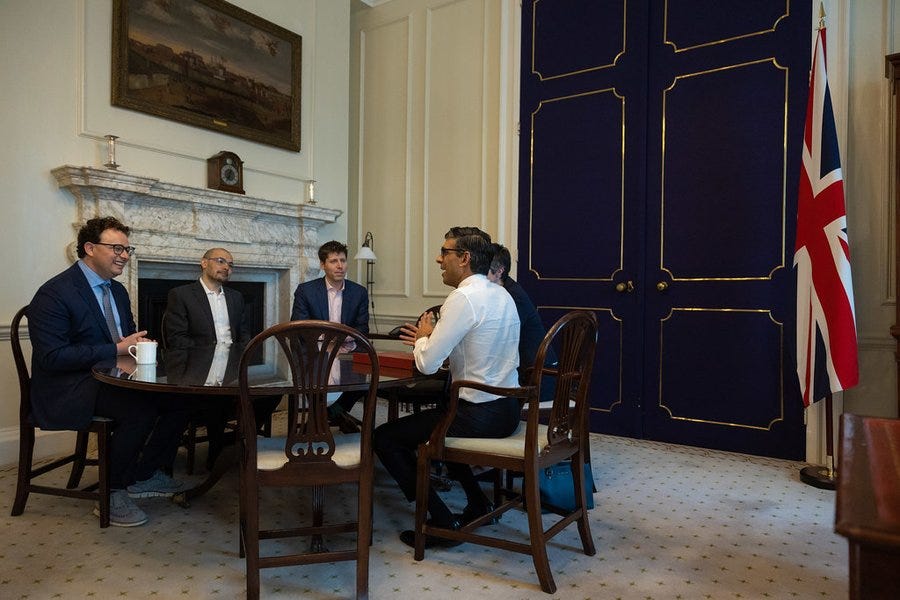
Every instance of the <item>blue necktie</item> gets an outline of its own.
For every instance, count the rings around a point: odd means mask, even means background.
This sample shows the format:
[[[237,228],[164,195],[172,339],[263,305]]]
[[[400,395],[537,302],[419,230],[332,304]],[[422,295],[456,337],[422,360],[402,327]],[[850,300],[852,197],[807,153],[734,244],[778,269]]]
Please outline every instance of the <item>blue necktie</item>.
[[[105,319],[109,332],[114,343],[118,343],[121,339],[116,324],[110,298],[110,289],[111,285],[109,282],[101,284],[103,310]]]

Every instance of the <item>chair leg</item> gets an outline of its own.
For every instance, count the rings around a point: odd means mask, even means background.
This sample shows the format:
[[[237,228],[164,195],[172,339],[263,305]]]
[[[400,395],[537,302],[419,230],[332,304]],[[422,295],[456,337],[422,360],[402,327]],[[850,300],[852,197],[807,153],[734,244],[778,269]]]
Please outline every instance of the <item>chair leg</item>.
[[[417,460],[416,496],[415,519],[415,523],[414,527],[415,535],[415,539],[414,560],[419,561],[424,560],[424,548],[425,536],[422,530],[425,524],[428,502],[429,491],[431,484],[430,470],[431,466],[431,462],[426,453],[420,447]]]
[[[362,474],[359,484],[357,547],[356,590],[356,600],[364,600],[368,598],[369,573],[369,557],[373,528],[373,514],[372,510],[374,489],[373,482],[374,474],[370,472]]]
[[[584,463],[591,465],[590,444],[589,433],[588,436],[585,440],[584,445]],[[592,478],[591,482],[591,494],[598,492],[595,483]]]
[[[11,514],[13,516],[20,516],[24,511],[29,494],[29,489],[31,481],[31,473],[35,435],[34,427],[26,427],[24,426],[20,428],[20,437],[19,460],[16,492]]]
[[[541,507],[538,483],[536,477],[530,477],[526,475],[523,479],[523,491],[525,495],[532,559],[542,590],[549,594],[555,593],[557,588],[550,569],[548,558],[541,514]]]
[[[395,389],[392,389],[387,392],[388,404],[388,421],[393,421],[399,418],[399,400],[398,395]]]
[[[109,446],[110,436],[110,426],[108,423],[101,426],[96,432],[98,447],[98,485],[100,520],[100,528],[110,527],[110,485],[109,481],[110,463],[110,450]]]
[[[185,444],[187,453],[186,460],[186,472],[188,475],[192,475],[194,470],[197,430],[197,426],[193,421],[188,425],[188,429],[185,436]]]
[[[258,600],[260,596],[259,535],[259,502],[258,489],[254,482],[247,482],[242,473],[241,498],[241,539],[245,557],[246,567],[246,600]]]
[[[584,553],[589,556],[593,556],[596,552],[593,540],[590,533],[587,505],[584,493],[578,493],[582,490],[586,490],[587,483],[584,479],[584,474],[585,470],[583,469],[573,469],[574,498],[576,499],[576,510],[580,508],[582,513],[577,522],[579,533],[582,543]],[[576,455],[572,457],[572,465],[578,464],[580,456]]]
[[[67,490],[75,488],[79,485],[85,466],[88,442],[89,438],[89,431],[86,430],[77,432],[72,470],[66,486]]]

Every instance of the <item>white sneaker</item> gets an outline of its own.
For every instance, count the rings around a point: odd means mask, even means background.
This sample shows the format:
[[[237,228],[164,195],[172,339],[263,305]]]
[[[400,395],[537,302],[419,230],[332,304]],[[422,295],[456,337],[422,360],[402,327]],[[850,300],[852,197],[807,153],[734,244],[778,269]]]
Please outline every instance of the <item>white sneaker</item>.
[[[110,525],[121,527],[133,527],[145,524],[149,519],[147,515],[136,505],[125,490],[112,490],[110,493]],[[100,516],[99,503],[95,503],[93,514],[98,517]]]
[[[177,493],[184,491],[184,484],[180,481],[174,479],[166,474],[162,470],[157,470],[151,477],[143,481],[137,482],[127,487],[128,495],[132,498],[163,497],[170,497]]]

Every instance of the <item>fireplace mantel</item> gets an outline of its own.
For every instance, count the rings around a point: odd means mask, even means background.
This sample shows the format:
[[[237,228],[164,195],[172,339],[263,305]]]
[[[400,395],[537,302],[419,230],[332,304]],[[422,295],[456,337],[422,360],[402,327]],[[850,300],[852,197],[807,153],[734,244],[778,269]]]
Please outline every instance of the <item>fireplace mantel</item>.
[[[284,320],[289,313],[290,296],[297,284],[320,275],[317,253],[319,228],[336,221],[343,211],[307,204],[294,204],[215,190],[180,185],[153,178],[101,168],[65,165],[51,170],[59,187],[68,190],[76,200],[77,218],[73,225],[76,231],[89,218],[112,215],[131,227],[130,243],[138,249],[119,279],[128,289],[133,304],[137,303],[139,271],[152,269],[155,276],[170,269],[175,272],[193,268],[199,276],[199,259],[208,248],[219,246],[227,248],[239,266],[234,275],[234,280],[267,280],[278,297],[270,308],[270,319]],[[74,261],[74,242],[69,248]],[[273,273],[278,282],[272,283]]]

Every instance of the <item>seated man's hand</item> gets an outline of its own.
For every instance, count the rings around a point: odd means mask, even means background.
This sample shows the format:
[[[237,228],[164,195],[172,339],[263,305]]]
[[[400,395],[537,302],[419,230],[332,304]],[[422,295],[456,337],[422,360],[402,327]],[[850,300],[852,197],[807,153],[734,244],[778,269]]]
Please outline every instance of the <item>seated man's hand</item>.
[[[116,344],[117,355],[124,355],[129,354],[128,347],[142,341],[154,341],[145,337],[148,331],[143,330],[144,331],[139,331],[123,339]]]
[[[400,328],[399,338],[405,345],[414,346],[417,337],[418,327],[410,323],[406,323]]]

